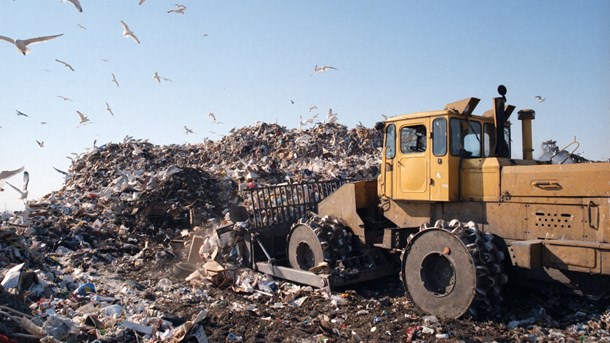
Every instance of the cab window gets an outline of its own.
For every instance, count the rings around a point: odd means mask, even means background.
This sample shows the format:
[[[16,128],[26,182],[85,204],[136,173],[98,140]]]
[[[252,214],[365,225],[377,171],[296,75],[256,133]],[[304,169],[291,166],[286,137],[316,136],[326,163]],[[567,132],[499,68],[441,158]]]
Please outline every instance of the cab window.
[[[477,157],[481,157],[481,148],[482,144],[481,139],[481,124],[477,121],[458,119],[460,118],[452,118],[450,122],[450,136],[451,140],[450,145],[451,155],[468,158]]]
[[[422,152],[426,151],[426,127],[423,125],[415,125],[413,126],[402,127],[400,131],[400,147],[403,154]]]
[[[438,118],[433,121],[433,154],[436,156],[444,156],[447,152],[447,123],[445,118]]]
[[[385,151],[386,151],[385,155],[386,159],[392,159],[395,157],[396,153],[396,129],[394,124],[391,124],[387,126],[386,131],[386,138]]]

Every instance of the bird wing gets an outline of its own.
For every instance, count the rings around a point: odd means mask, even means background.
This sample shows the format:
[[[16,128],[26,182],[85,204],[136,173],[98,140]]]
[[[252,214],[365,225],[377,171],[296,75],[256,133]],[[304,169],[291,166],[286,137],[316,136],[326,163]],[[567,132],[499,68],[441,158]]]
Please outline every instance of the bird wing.
[[[47,36],[37,37],[24,40],[22,41],[26,44],[24,45],[34,44],[47,41],[61,36],[64,34],[58,34],[60,35]]]
[[[77,110],[78,111],[76,111],[81,121],[81,122],[85,121],[89,120],[88,119],[85,114],[84,114],[81,112]]]
[[[134,39],[138,44],[141,44],[139,39],[137,37],[133,32],[129,32],[128,35]]]
[[[23,189],[25,191],[27,191],[28,186],[29,182],[29,174],[26,170],[23,174],[23,180],[24,184]]]
[[[16,41],[8,37],[2,36],[0,34],[0,40],[4,40],[6,41],[14,44],[15,42]]]
[[[4,182],[18,192],[23,196],[24,192],[22,191],[18,188],[11,184],[7,181],[8,182]]]
[[[68,173],[59,169],[55,167],[53,167],[56,171],[67,176],[68,176]]]
[[[74,4],[77,9],[79,12],[83,12],[81,5],[79,0],[67,0]]]
[[[125,22],[121,20],[121,22],[120,20],[122,26],[125,32],[126,31],[130,31],[130,30],[128,26]]]
[[[0,180],[3,180],[11,177],[23,171],[25,167],[21,167],[21,168],[14,170],[5,170],[1,172],[0,173]]]

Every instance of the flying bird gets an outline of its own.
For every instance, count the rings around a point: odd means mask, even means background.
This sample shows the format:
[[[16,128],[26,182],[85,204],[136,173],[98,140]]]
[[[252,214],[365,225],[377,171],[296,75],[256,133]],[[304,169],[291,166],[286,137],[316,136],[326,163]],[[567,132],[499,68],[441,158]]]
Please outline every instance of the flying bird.
[[[88,29],[84,26],[80,24],[77,24],[77,26],[84,30],[86,30]]]
[[[17,114],[17,116],[21,116],[28,117],[30,116],[18,110],[16,110]]]
[[[123,28],[123,36],[126,37],[130,37],[138,44],[140,44],[140,41],[134,33],[130,30],[128,26],[123,20],[120,21]]]
[[[29,172],[25,171],[24,170],[23,177],[23,190],[26,191],[28,190],[29,179],[30,177]]]
[[[83,113],[77,110],[78,111],[76,111],[78,115],[80,120],[79,125],[85,124],[90,121],[87,116]]]
[[[313,110],[319,108],[315,105],[309,107],[309,112],[311,112]]]
[[[535,96],[535,98],[538,102],[539,103],[544,102],[545,100],[545,98],[541,96]]]
[[[83,12],[81,5],[79,0],[62,0],[62,2],[71,2],[76,8],[79,12]]]
[[[30,53],[30,51],[27,47],[28,45],[43,42],[62,36],[64,34],[58,34],[60,35],[47,36],[32,38],[23,40],[19,39],[15,40],[11,38],[0,35],[0,40],[3,40],[13,44],[17,47],[17,49],[21,54],[26,55]]]
[[[194,133],[194,131],[190,129],[186,126],[184,126],[185,134],[188,135],[190,133]]]
[[[385,122],[388,118],[385,114],[384,114],[381,114],[381,118],[382,117]]]
[[[55,59],[55,61],[62,64],[74,72],[75,71],[73,67],[69,64],[65,62],[58,59]]]
[[[330,108],[327,117],[327,122],[331,123],[335,123],[337,120],[337,113],[333,113],[332,110],[332,108]]]
[[[63,96],[58,95],[57,97],[63,99],[64,101],[68,101],[72,102],[72,100],[70,98]]]
[[[119,84],[114,73],[112,73],[112,82],[114,82],[115,83],[118,88],[119,86]]]
[[[36,142],[38,145],[38,146],[42,148],[43,146],[44,148],[44,141],[40,141],[36,140]]]
[[[139,0],[139,5],[142,5],[145,1],[146,0]]]
[[[216,120],[215,114],[213,112],[209,112],[207,115],[212,118],[212,121],[215,122]]]
[[[103,58],[99,59],[104,62],[108,63],[111,62],[107,59]]]
[[[0,191],[1,191],[5,190],[2,188],[4,184],[4,180],[5,180],[15,175],[16,175],[24,170],[24,168],[23,166],[18,169],[14,170],[4,170],[0,172]]]
[[[162,78],[165,82],[166,81],[172,82],[172,80],[161,76],[157,73],[159,72],[155,72],[155,73],[152,78],[157,80],[158,83],[160,83]]]
[[[108,111],[113,117],[114,115],[114,114],[111,108],[107,102],[106,103],[106,111]]]
[[[174,9],[168,10],[167,13],[173,13],[171,12],[182,14],[186,14],[183,12],[187,9],[186,6],[179,4],[175,4],[176,8]]]
[[[315,64],[314,71],[311,75],[313,75],[320,72],[325,72],[329,70],[338,70],[337,68],[330,66],[323,66],[319,67],[316,65]]]

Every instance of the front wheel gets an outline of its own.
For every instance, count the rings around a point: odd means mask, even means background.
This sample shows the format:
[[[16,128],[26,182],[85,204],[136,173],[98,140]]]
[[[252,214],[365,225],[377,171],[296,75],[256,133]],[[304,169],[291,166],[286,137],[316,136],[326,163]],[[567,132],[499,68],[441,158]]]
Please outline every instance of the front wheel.
[[[430,228],[426,227],[414,236],[403,252],[402,260],[401,277],[408,296],[415,306],[425,312],[444,318],[458,318],[467,314],[477,318],[488,315],[494,311],[501,300],[501,287],[508,281],[502,266],[503,255],[498,252],[492,240],[494,236],[480,232],[474,227],[465,228],[453,220],[454,225],[451,229],[442,223]]]

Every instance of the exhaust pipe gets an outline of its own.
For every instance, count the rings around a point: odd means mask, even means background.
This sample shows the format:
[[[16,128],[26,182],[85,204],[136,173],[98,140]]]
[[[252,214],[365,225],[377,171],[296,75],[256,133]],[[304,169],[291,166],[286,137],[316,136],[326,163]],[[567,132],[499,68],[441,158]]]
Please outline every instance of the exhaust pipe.
[[[518,120],[522,120],[522,132],[523,160],[533,160],[532,130],[532,122],[535,118],[535,111],[531,109],[524,109],[519,111],[518,112]]]

